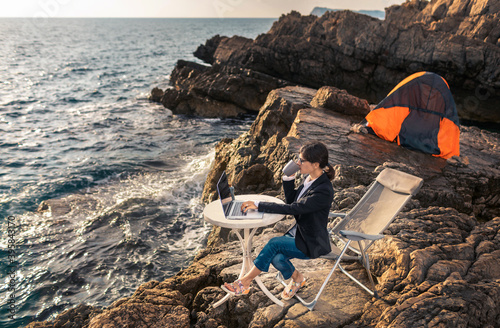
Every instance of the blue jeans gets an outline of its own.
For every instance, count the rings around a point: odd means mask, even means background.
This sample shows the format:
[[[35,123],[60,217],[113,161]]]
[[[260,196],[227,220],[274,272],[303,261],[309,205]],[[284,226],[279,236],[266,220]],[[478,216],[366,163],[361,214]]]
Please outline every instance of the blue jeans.
[[[271,262],[275,268],[280,271],[285,279],[289,279],[295,270],[295,268],[289,260],[293,258],[302,259],[310,259],[305,254],[296,247],[295,242],[295,238],[287,234],[286,235],[272,238],[265,246],[254,261],[254,265],[260,270],[264,272],[268,272]]]

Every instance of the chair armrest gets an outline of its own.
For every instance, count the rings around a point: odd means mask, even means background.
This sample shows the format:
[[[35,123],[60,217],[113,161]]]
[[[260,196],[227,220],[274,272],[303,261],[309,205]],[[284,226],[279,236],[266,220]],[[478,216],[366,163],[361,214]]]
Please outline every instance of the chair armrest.
[[[330,218],[334,217],[338,217],[343,218],[348,214],[346,213],[334,213],[330,212],[328,217]]]
[[[375,235],[371,235],[365,234],[358,232],[352,231],[342,230],[338,232],[344,237],[348,239],[353,241],[370,240],[376,240],[380,239],[384,237],[384,235],[379,234]]]

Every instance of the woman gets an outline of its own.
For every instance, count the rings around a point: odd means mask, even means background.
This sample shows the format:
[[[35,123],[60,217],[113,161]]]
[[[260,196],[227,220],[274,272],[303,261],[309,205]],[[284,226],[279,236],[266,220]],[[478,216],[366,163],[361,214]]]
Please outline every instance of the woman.
[[[294,189],[294,183],[295,175],[288,177],[283,175],[283,187],[287,204],[248,201],[243,203],[242,210],[247,211],[251,209],[257,209],[262,212],[294,215],[297,223],[283,236],[272,238],[262,250],[254,261],[254,265],[246,275],[232,283],[226,283],[220,287],[227,292],[237,296],[247,294],[252,280],[263,271],[267,272],[271,263],[276,269],[280,271],[285,279],[291,279],[289,283],[280,296],[286,300],[290,300],[305,283],[305,278],[293,265],[289,260],[294,258],[303,259],[312,259],[331,252],[329,236],[327,229],[328,217],[334,194],[331,182],[334,176],[334,168],[328,164],[328,150],[322,142],[311,142],[301,147],[297,164],[300,168],[300,173],[307,176],[304,182],[298,189]]]

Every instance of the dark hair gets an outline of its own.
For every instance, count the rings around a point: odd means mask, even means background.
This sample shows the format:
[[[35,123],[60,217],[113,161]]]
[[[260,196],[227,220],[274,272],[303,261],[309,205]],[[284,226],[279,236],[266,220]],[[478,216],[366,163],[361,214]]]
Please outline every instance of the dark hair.
[[[304,158],[306,160],[312,163],[319,163],[320,168],[324,170],[330,180],[334,179],[335,172],[332,166],[328,162],[328,150],[326,146],[322,143],[317,141],[312,141],[305,144],[301,147],[300,152]]]

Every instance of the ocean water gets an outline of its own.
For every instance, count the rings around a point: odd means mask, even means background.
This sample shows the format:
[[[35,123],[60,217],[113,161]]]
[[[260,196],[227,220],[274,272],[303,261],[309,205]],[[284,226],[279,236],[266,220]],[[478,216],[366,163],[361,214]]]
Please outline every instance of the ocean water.
[[[148,93],[155,86],[166,87],[177,59],[196,60],[191,53],[213,35],[240,35],[252,38],[269,30],[274,19],[46,19],[42,20],[1,18],[0,23],[0,260],[0,327],[21,327],[34,320],[53,319],[58,313],[82,303],[105,307],[117,299],[131,295],[140,284],[152,280],[163,280],[189,265],[194,255],[203,246],[210,228],[204,224],[200,199],[204,181],[214,157],[214,146],[222,137],[235,137],[248,129],[253,119],[207,119],[172,115],[169,110],[147,100]],[[37,212],[41,201],[57,199],[50,211]]]

